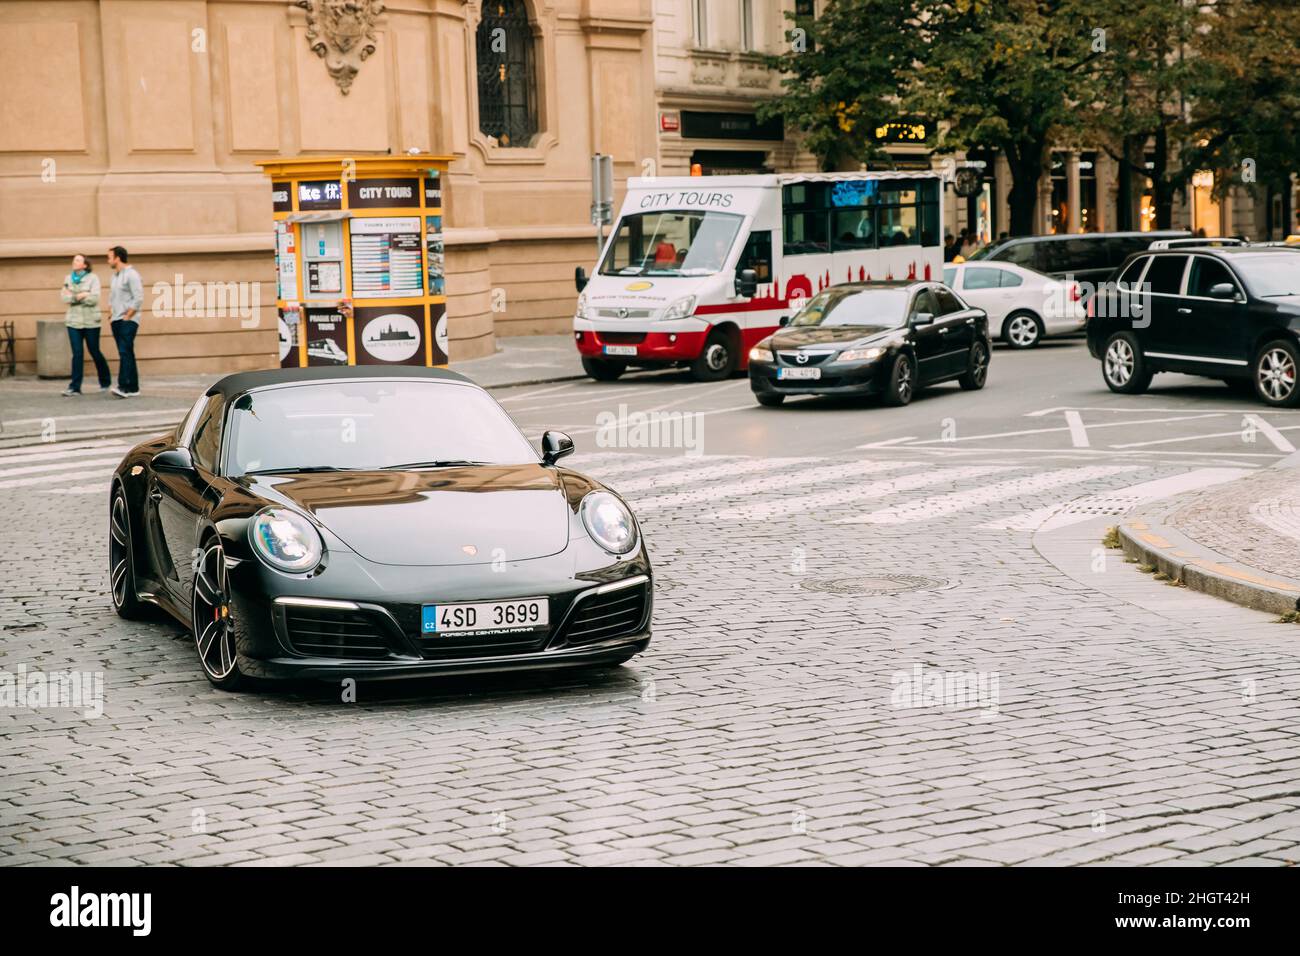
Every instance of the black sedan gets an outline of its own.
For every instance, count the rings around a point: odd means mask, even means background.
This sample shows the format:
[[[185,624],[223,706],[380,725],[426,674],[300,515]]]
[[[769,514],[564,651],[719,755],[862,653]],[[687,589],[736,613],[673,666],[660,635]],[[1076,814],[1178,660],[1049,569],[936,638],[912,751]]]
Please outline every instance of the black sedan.
[[[834,286],[814,296],[781,330],[756,344],[749,354],[749,382],[759,404],[778,406],[790,395],[881,395],[888,405],[907,405],[918,388],[955,379],[963,389],[978,390],[986,383],[990,352],[987,314],[969,306],[942,283],[911,281],[850,283]]]
[[[1089,304],[1088,345],[1092,356],[1100,360],[1104,381],[1112,391],[1124,394],[1144,393],[1157,373],[1174,372],[1222,379],[1230,387],[1274,407],[1300,408],[1300,250],[1250,245],[1148,251],[1130,258],[1119,271],[1115,281],[1103,286]]]
[[[449,370],[348,367],[240,373],[225,377],[208,389],[173,433],[133,448],[115,472],[111,489],[109,562],[112,600],[119,615],[134,618],[156,605],[190,628],[204,674],[215,686],[229,690],[263,678],[379,678],[622,663],[649,645],[653,573],[636,519],[624,502],[598,482],[556,463],[574,449],[567,435],[547,431],[540,457],[499,404],[483,389]]]

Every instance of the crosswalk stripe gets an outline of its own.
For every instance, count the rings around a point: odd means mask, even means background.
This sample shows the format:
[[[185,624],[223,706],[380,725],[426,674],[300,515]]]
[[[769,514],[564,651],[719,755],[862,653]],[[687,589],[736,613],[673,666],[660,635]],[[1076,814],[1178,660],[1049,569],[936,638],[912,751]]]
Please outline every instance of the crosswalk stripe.
[[[979,530],[1050,530],[1086,521],[1101,515],[1121,515],[1137,505],[1233,480],[1251,473],[1252,469],[1240,468],[1206,467],[1182,474],[1148,481],[1104,493],[1052,504],[979,525]]]
[[[698,467],[682,467],[679,462],[665,466],[659,473],[631,481],[616,483],[616,490],[623,495],[634,495],[639,492],[651,490],[664,486],[679,486],[684,483],[704,482],[719,478],[766,471],[815,463],[819,459],[813,458],[755,459],[722,462]]]
[[[1125,472],[1139,470],[1142,466],[1089,466],[1050,471],[956,492],[937,495],[880,510],[869,514],[840,520],[838,523],[906,524],[953,514],[986,504],[1016,499],[1021,496]]]
[[[110,490],[111,483],[107,478],[102,481],[65,488],[48,489],[47,493],[54,494],[70,495],[105,494]]]
[[[740,497],[774,489],[811,484],[822,484],[863,477],[867,475],[913,467],[920,462],[903,460],[885,461],[859,460],[845,464],[822,465],[786,472],[778,476],[763,476],[701,488],[638,499],[635,503],[638,513],[661,508],[687,504],[702,504],[730,497]]]
[[[0,455],[0,467],[12,465],[24,465],[35,462],[56,460],[61,461],[92,456],[116,453],[123,456],[129,446],[119,442],[106,443],[95,443],[94,447],[65,447],[54,445],[40,446],[43,450],[21,455]]]
[[[0,488],[19,488],[65,481],[85,481],[90,479],[107,478],[109,473],[103,469],[95,471],[83,471],[53,475],[41,475],[14,479],[0,480]]]
[[[156,420],[174,426],[181,417],[191,409],[187,408],[91,413],[82,413],[15,420],[6,423],[7,428],[28,425],[42,425],[48,421],[52,421],[59,427],[64,423],[74,424],[87,419],[100,419],[121,420],[132,426],[145,427],[145,422],[136,420],[141,419]]]
[[[0,478],[7,478],[22,475],[66,471],[69,467],[77,468],[102,467],[110,469],[121,461],[119,457],[90,460],[78,460],[74,462],[47,463],[13,468],[0,469]],[[58,476],[50,473],[49,477],[57,480]]]
[[[915,474],[908,474],[884,480],[771,502],[721,510],[708,515],[704,520],[717,521],[758,520],[779,516],[793,510],[806,512],[823,507],[850,504],[869,499],[883,497],[945,482],[979,478],[987,475],[1009,471],[1023,466],[1008,465],[1004,466],[991,465],[942,468],[931,467],[929,471]]]
[[[746,459],[737,456],[660,456],[636,454],[627,457],[638,459],[623,466],[589,469],[594,475],[604,481],[621,481],[631,476],[645,471],[664,472],[672,472],[680,479],[690,478],[692,468],[700,468],[707,464],[739,462]]]

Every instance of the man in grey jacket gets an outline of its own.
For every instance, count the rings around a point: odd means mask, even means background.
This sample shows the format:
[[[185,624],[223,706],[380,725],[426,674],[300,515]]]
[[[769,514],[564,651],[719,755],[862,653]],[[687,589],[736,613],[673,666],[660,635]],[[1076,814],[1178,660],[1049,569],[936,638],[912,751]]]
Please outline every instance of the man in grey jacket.
[[[107,260],[114,273],[110,289],[111,328],[119,355],[118,384],[110,390],[118,398],[136,397],[139,393],[138,371],[134,353],[134,342],[139,324],[139,316],[143,303],[143,285],[138,273],[130,264],[127,250],[121,246],[114,246],[107,252]]]

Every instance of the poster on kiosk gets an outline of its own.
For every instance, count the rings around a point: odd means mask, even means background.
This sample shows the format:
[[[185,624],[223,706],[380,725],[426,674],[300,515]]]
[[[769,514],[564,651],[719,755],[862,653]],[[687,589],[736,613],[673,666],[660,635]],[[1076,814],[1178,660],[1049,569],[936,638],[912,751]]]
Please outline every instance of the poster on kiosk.
[[[446,366],[448,359],[442,208],[442,190],[449,157],[407,155],[339,158],[302,157],[258,162],[271,181],[276,261],[279,364],[283,367],[362,365]]]

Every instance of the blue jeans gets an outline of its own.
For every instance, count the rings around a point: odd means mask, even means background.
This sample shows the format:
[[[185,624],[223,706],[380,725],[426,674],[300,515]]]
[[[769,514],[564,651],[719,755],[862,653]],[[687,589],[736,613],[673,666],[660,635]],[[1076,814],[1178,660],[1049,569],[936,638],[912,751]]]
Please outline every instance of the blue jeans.
[[[124,392],[135,392],[139,390],[138,374],[134,351],[134,341],[139,327],[136,321],[123,319],[111,322],[111,327],[119,355],[118,387]]]
[[[70,390],[79,392],[82,386],[84,362],[84,349],[88,349],[94,363],[101,388],[107,388],[112,382],[109,366],[99,347],[100,328],[79,328],[67,327],[72,355]]]

